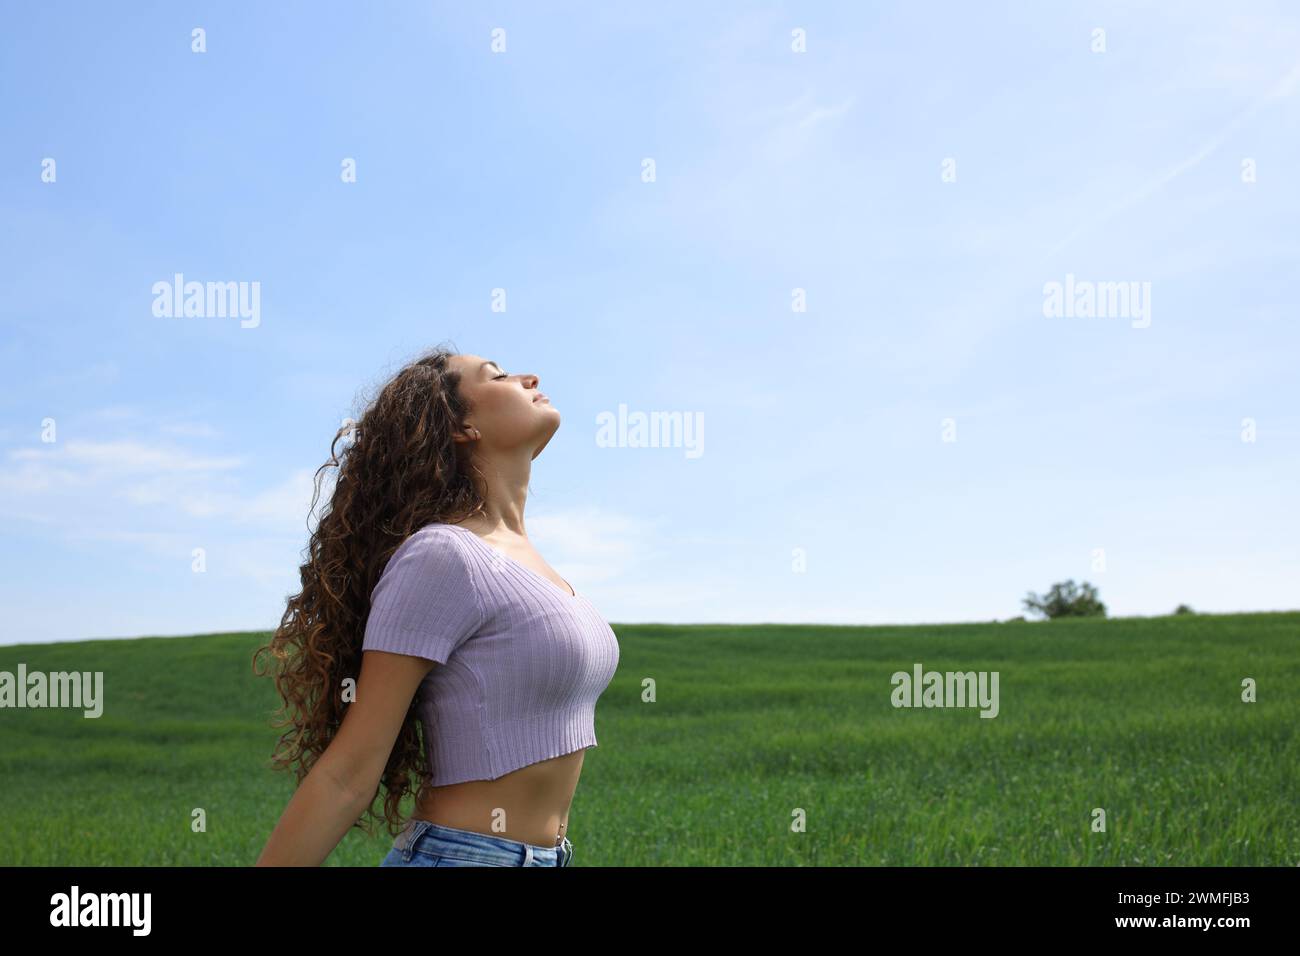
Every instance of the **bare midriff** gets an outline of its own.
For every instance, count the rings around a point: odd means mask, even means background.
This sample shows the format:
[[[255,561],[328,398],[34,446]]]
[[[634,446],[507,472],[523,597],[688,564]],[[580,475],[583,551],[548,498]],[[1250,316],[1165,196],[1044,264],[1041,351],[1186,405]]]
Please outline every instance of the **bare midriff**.
[[[524,767],[493,780],[476,780],[436,787],[425,786],[418,795],[413,817],[443,825],[546,847],[556,846],[566,834],[569,810],[580,776],[585,750],[577,751]]]

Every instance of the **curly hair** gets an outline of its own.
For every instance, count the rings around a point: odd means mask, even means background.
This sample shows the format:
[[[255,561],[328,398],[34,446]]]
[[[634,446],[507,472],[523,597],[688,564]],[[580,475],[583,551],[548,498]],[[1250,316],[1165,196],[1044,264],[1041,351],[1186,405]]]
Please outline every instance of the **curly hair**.
[[[283,771],[295,767],[299,784],[336,735],[347,706],[341,691],[345,679],[359,674],[364,631],[372,592],[395,549],[412,533],[432,521],[455,522],[483,512],[484,500],[470,472],[477,474],[464,448],[451,439],[471,409],[459,391],[460,375],[447,361],[458,352],[438,346],[406,365],[380,389],[356,423],[345,421],[330,445],[330,459],[317,470],[311,512],[319,499],[321,474],[331,467],[338,468],[328,507],[309,538],[305,562],[300,567],[301,591],[288,598],[286,611],[270,642],[253,653],[253,671],[261,677],[260,660],[267,652],[275,659],[274,683],[283,702],[273,727],[290,726],[280,737],[271,765]],[[400,823],[400,804],[407,793],[416,792],[429,769],[413,700],[380,781],[389,833],[394,835]],[[375,817],[373,799],[363,817],[367,834]],[[339,453],[340,440],[352,438]]]

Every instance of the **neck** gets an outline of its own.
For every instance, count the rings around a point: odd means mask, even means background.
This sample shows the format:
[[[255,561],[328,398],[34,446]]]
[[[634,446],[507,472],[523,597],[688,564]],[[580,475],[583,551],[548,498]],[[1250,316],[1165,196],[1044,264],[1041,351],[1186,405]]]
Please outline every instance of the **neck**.
[[[514,460],[506,461],[496,460],[477,464],[483,476],[479,479],[479,487],[484,499],[484,509],[477,519],[485,532],[504,531],[526,537],[525,518],[525,508],[531,471],[531,460],[518,461]]]

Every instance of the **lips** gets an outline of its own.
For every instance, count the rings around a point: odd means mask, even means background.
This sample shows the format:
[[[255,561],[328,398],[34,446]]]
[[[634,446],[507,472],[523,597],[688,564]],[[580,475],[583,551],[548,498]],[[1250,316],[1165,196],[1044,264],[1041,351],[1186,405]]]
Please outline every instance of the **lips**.
[[[544,393],[539,393],[533,400],[535,403],[540,401],[549,402],[549,400]]]

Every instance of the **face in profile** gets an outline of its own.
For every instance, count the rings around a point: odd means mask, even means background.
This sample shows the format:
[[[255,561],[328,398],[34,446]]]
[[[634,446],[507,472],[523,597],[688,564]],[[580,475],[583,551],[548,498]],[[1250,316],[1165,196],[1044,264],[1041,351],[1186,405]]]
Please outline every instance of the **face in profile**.
[[[475,355],[455,355],[448,361],[460,374],[460,392],[471,408],[465,424],[478,430],[479,436],[474,445],[480,452],[508,452],[523,448],[530,449],[530,458],[536,458],[559,427],[561,415],[539,389],[540,379],[533,373],[512,373],[499,367],[494,361]]]

